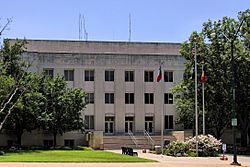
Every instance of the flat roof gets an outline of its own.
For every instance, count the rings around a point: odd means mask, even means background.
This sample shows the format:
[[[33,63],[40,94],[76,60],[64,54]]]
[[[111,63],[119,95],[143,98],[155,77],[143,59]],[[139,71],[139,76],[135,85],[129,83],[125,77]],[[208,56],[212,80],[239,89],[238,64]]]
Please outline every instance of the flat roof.
[[[74,40],[76,41],[70,40],[38,40],[26,39],[27,42],[26,47],[26,52],[49,53],[67,53],[100,54],[139,54],[162,55],[180,55],[179,50],[182,43],[149,42],[133,42],[111,41],[92,41]],[[16,39],[10,39],[11,43],[16,41]]]

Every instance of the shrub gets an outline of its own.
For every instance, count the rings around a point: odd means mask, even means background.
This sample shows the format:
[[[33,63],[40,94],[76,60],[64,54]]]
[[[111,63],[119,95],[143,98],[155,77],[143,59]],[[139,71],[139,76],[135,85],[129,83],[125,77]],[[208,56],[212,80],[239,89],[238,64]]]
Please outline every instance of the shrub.
[[[177,154],[179,155],[183,155],[185,154],[187,149],[188,149],[188,145],[186,143],[179,141],[172,141],[174,142],[169,142],[171,143],[167,145],[163,150],[163,154],[173,156],[177,156]]]
[[[176,141],[174,141],[172,142],[163,149],[163,154],[171,156],[189,156],[194,157],[197,155],[196,150],[196,137],[192,137],[194,138],[188,138],[186,142]],[[199,135],[198,138],[198,142],[199,156],[218,156],[219,152],[219,150],[222,144],[220,140],[218,140],[211,135]]]
[[[194,149],[190,149],[185,153],[190,157],[196,157],[197,155],[196,150]]]
[[[6,153],[4,151],[0,151],[0,156],[2,156]]]
[[[85,147],[81,146],[77,146],[73,147],[73,150],[85,150]]]
[[[218,140],[214,137],[211,135],[198,135],[198,142],[199,156],[218,156],[219,152],[219,150],[222,144],[220,140]],[[184,143],[188,143],[186,144],[189,145],[190,149],[195,149],[196,147],[196,137],[192,137],[194,138],[188,138],[188,140]]]

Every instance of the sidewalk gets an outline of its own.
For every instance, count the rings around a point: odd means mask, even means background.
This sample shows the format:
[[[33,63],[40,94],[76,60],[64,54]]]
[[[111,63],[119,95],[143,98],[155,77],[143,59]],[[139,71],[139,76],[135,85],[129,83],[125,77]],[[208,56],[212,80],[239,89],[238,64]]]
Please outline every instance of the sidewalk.
[[[174,157],[159,155],[148,153],[144,153],[143,154],[141,150],[134,150],[138,152],[138,156],[142,158],[153,159],[151,160],[156,160],[159,162],[151,163],[0,163],[0,167],[95,167],[99,166],[104,167],[155,167],[233,167],[233,166],[229,164],[232,162],[232,155],[228,156],[229,160],[225,161],[220,160],[219,157]],[[238,162],[240,162],[241,163],[243,167],[250,167],[250,157],[244,156],[238,156]],[[121,153],[121,150],[109,150],[109,151],[117,153]]]
[[[227,155],[228,159],[227,161],[220,160],[220,157],[173,157],[169,156],[159,155],[148,153],[142,153],[142,151],[140,150],[134,150],[138,152],[138,156],[142,158],[150,159],[155,160],[167,167],[221,167],[232,166],[230,167],[234,166],[229,164],[232,162],[233,156],[234,155]],[[245,166],[250,167],[250,156],[237,156],[237,159],[239,163],[241,163],[242,166]],[[109,151],[117,153],[121,153],[121,151],[119,150],[107,150]]]

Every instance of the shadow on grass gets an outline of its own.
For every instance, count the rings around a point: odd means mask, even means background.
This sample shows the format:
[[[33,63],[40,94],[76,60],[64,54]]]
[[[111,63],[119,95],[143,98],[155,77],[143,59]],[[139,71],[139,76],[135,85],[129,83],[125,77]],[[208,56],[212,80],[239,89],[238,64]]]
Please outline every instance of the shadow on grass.
[[[88,151],[92,151],[92,149],[88,147],[79,146],[73,147],[59,146],[61,147],[38,147],[30,148],[14,149],[5,149],[1,148],[0,151],[3,151],[5,156],[6,153],[11,154],[22,154],[39,153],[49,151],[57,150],[66,151],[73,151],[77,150]]]
[[[27,154],[34,153],[40,153],[42,150],[5,150],[4,152],[10,154],[26,154],[29,153]],[[47,151],[45,150],[43,150],[43,151]]]

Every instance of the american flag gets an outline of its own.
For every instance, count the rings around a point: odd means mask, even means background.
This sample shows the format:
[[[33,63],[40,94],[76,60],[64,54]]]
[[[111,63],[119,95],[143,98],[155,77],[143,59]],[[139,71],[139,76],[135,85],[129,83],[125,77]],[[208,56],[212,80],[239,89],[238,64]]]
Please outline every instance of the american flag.
[[[196,48],[194,46],[192,49],[192,55],[194,56],[196,53]]]

